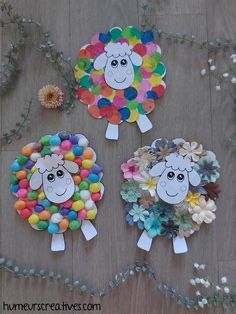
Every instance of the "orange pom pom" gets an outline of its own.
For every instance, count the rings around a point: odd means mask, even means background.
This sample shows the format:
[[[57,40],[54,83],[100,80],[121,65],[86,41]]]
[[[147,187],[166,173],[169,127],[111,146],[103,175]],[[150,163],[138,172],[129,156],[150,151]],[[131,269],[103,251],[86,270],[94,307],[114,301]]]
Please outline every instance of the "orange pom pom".
[[[86,159],[92,159],[93,157],[93,151],[90,149],[85,149],[83,153],[83,157]]]
[[[27,172],[25,170],[21,170],[16,173],[16,177],[20,180],[25,179],[27,176]]]
[[[51,213],[49,211],[45,210],[43,210],[43,211],[38,214],[40,215],[38,215],[40,220],[49,220],[51,216]]]
[[[80,176],[76,175],[74,177],[73,175],[73,180],[76,185],[78,185],[81,181],[81,180]]]
[[[15,202],[15,206],[14,206],[16,210],[21,210],[25,208],[26,206],[25,202],[21,200],[19,200]]]
[[[64,230],[68,228],[69,222],[67,219],[62,219],[59,224],[60,229]]]
[[[21,151],[23,155],[28,156],[30,156],[32,154],[33,150],[34,149],[30,146],[24,146]]]

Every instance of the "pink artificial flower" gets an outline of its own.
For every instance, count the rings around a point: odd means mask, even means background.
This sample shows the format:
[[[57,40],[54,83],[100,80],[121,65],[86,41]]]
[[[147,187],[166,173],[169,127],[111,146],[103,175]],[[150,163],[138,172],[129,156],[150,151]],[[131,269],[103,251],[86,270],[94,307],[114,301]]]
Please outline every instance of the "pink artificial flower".
[[[138,169],[135,163],[134,159],[130,159],[126,162],[128,163],[124,163],[121,165],[121,169],[124,174],[125,175],[123,175],[125,179],[130,180],[140,177],[140,174]]]

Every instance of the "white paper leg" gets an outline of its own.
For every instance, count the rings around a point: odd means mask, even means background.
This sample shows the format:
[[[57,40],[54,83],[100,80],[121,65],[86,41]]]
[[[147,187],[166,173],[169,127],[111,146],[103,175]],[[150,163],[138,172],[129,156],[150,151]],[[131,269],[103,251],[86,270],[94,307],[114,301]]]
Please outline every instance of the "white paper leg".
[[[147,230],[144,230],[138,241],[137,246],[142,249],[146,251],[149,251],[151,247],[152,242],[152,238],[149,237],[146,231]]]
[[[108,123],[108,124],[105,136],[107,139],[116,140],[118,140],[118,125],[113,125],[115,124]]]
[[[65,244],[64,237],[63,233],[59,234],[53,234],[52,236],[51,247],[51,251],[56,251],[54,252],[61,251],[65,250]]]
[[[180,236],[177,236],[177,237],[173,239],[173,247],[174,251],[176,254],[185,253],[188,251],[187,244],[185,238]]]
[[[140,114],[139,119],[137,121],[138,126],[142,134],[143,133],[144,133],[150,130],[153,126],[151,122],[147,116],[145,115]]]
[[[93,238],[97,235],[97,231],[93,225],[89,220],[83,220],[81,227],[81,230],[85,237],[87,241],[92,239]]]

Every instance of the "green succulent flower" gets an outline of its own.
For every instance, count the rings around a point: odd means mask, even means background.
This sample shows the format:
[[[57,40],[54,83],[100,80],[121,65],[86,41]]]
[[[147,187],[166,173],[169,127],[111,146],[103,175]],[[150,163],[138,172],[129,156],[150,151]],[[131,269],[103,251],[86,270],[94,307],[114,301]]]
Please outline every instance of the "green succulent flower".
[[[128,182],[124,182],[122,185],[120,194],[122,198],[123,199],[128,202],[137,202],[138,198],[140,198],[142,193],[142,191],[139,186],[139,183],[134,181],[126,181]]]

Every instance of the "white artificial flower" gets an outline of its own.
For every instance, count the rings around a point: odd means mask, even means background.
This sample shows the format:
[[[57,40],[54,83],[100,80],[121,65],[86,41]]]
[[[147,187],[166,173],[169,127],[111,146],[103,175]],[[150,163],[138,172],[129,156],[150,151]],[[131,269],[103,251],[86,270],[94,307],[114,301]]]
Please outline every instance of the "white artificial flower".
[[[201,72],[200,72],[202,76],[205,76],[206,74],[206,69],[202,69]]]
[[[194,286],[196,285],[196,283],[194,279],[190,279],[190,284]]]
[[[201,264],[199,267],[199,269],[204,270],[206,265],[205,264]]]
[[[205,281],[202,277],[202,279],[200,279],[200,283],[203,285],[205,285]]]
[[[230,291],[231,290],[227,287],[224,287],[224,291],[227,295]]]
[[[233,58],[233,62],[235,65],[236,61],[236,58]]]
[[[197,296],[200,296],[201,294],[199,290],[197,290],[196,293]]]
[[[203,298],[202,301],[202,302],[204,305],[208,303],[207,299]]]
[[[217,285],[216,287],[215,287],[217,291],[220,291],[221,289],[222,288]]]
[[[233,84],[235,84],[236,82],[236,77],[232,77],[231,82]]]
[[[199,268],[199,264],[198,263],[194,263],[194,268],[198,269]]]
[[[195,278],[195,282],[198,283],[200,283],[200,279],[199,278]]]
[[[209,285],[211,285],[209,281],[205,281],[204,286],[207,288],[211,286]]]
[[[224,276],[222,277],[221,278],[221,283],[223,284],[227,283],[227,278],[228,277]]]
[[[236,58],[236,54],[232,54],[230,57],[231,59],[235,59]]]
[[[213,59],[211,57],[209,60],[208,58],[208,62],[210,65],[213,61]]]
[[[216,70],[216,66],[215,65],[211,65],[210,68],[211,71],[215,71]]]
[[[201,308],[204,308],[204,306],[203,302],[199,301],[198,304]]]
[[[221,86],[219,85],[217,85],[216,88],[217,91],[220,91],[221,90]]]
[[[224,72],[222,76],[225,78],[229,77],[229,73],[225,72],[225,74]]]

